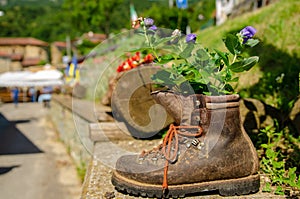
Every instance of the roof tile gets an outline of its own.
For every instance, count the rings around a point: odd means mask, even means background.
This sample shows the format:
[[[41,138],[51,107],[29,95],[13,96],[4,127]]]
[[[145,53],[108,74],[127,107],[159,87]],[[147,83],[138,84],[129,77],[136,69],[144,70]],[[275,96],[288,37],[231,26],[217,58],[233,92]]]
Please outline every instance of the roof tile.
[[[29,37],[25,38],[19,37],[15,38],[11,37],[0,37],[0,46],[7,45],[26,45],[43,46],[48,46],[48,43],[38,39]]]

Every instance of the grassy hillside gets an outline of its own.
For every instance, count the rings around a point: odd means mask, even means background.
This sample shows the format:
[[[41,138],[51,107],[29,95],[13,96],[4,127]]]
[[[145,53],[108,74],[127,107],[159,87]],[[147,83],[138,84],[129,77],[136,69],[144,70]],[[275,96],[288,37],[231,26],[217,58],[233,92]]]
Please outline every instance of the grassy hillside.
[[[228,32],[234,32],[239,30],[245,26],[250,25],[255,27],[258,31],[256,35],[261,40],[265,43],[270,43],[276,47],[291,52],[292,50],[297,51],[298,55],[300,55],[300,40],[299,36],[300,30],[300,1],[296,0],[278,0],[277,2],[261,9],[258,9],[256,12],[248,13],[230,20],[219,26],[206,29],[200,32],[199,31],[200,41],[205,45],[215,47],[220,46],[221,42],[222,44],[221,37]]]
[[[255,97],[287,113],[299,93],[300,51],[300,1],[296,0],[279,0],[279,1],[267,7],[260,9],[253,13],[248,13],[244,15],[228,21],[220,26],[207,29],[198,33],[199,41],[205,46],[216,48],[224,47],[222,41],[222,37],[229,32],[236,32],[249,24],[257,29],[257,34],[254,36],[261,40],[260,44],[247,53],[251,55],[258,55],[260,59],[259,63],[249,72],[241,75],[240,82],[238,89],[241,95],[245,97]]]

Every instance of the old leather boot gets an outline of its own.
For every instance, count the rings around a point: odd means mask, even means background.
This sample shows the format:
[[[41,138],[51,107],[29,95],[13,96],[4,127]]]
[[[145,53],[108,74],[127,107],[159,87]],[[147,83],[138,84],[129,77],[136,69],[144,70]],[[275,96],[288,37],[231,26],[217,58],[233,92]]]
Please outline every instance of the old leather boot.
[[[179,99],[172,102],[178,105],[174,106],[184,108],[181,112],[182,118],[184,125],[178,126],[171,125],[170,128],[161,145],[151,151],[143,152],[139,155],[133,155],[123,156],[116,162],[116,169],[112,178],[112,182],[117,190],[146,197],[183,197],[188,194],[217,190],[223,196],[247,194],[258,191],[260,185],[258,171],[259,166],[256,151],[250,139],[245,132],[240,123],[239,106],[239,96],[235,95],[210,97],[201,95],[193,95],[193,97],[188,96],[189,100],[184,96],[175,96]],[[188,114],[184,109],[191,110]],[[190,121],[189,125],[183,121]],[[169,100],[171,94],[167,94]],[[163,104],[175,104],[163,102]],[[189,107],[189,103],[193,108]]]
[[[170,91],[155,91],[151,93],[151,94],[154,99],[157,103],[162,105],[166,110],[173,118],[176,124],[176,125],[187,126],[191,125],[191,114],[197,104],[195,104],[196,100],[196,95],[180,95]]]

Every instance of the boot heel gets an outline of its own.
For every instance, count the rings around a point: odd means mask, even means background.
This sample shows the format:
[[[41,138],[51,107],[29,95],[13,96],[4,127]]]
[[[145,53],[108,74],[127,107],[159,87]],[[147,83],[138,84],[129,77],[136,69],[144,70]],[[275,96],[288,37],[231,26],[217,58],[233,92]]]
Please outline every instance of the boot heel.
[[[258,192],[260,187],[260,182],[259,178],[257,179],[253,179],[246,181],[237,181],[228,183],[219,188],[219,193],[222,197],[223,196],[245,195]]]

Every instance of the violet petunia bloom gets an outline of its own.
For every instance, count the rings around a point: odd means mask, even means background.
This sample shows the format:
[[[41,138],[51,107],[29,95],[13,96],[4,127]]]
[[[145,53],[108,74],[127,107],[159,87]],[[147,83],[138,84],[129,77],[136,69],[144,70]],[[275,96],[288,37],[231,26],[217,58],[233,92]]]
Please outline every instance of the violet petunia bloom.
[[[150,18],[145,18],[144,21],[144,25],[147,26],[152,26],[154,24],[154,20]]]
[[[196,38],[197,38],[196,34],[189,34],[187,35],[186,36],[186,42],[189,43],[195,43],[196,42]]]
[[[149,29],[149,30],[156,31],[157,29],[158,28],[154,25],[152,25]]]
[[[240,31],[241,36],[242,34],[243,39],[243,43],[245,43],[254,36],[257,31],[254,27],[250,26],[248,26],[244,28]]]

